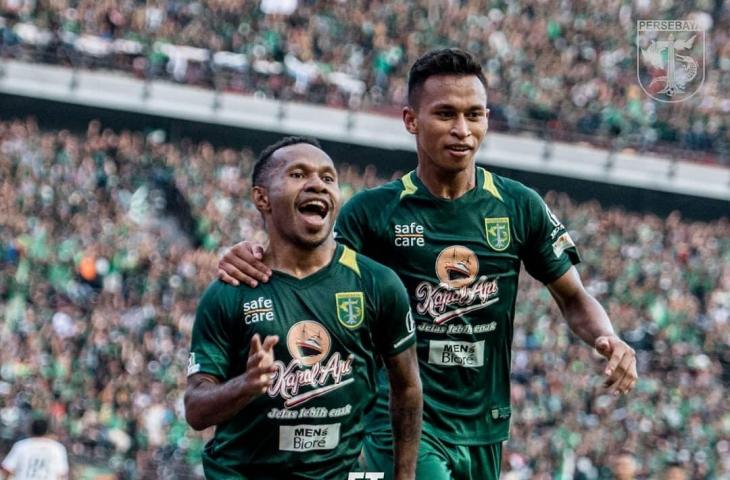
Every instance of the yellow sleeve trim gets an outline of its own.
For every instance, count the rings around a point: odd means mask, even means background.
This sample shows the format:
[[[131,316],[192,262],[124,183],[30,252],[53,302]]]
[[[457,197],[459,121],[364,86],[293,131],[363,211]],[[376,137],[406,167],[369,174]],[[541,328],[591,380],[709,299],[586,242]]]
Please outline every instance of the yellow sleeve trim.
[[[484,168],[478,167],[483,172],[484,176],[484,181],[483,188],[492,194],[496,198],[503,202],[504,201],[495,184],[492,174]]]
[[[339,260],[339,263],[349,268],[355,272],[359,276],[361,276],[359,268],[357,261],[357,255],[355,251],[345,246],[343,249],[343,252]]]
[[[402,177],[401,180],[405,188],[400,195],[400,199],[406,196],[414,193],[417,191],[417,187],[414,183],[411,177],[413,170]]]

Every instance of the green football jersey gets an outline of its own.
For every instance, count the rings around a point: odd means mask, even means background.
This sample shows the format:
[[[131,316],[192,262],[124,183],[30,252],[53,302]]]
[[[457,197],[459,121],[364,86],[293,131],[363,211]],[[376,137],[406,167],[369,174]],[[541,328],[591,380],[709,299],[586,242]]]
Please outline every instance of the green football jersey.
[[[346,479],[349,471],[355,470],[364,434],[363,412],[375,402],[377,355],[393,356],[415,343],[415,329],[405,288],[393,271],[339,244],[329,265],[302,280],[275,270],[269,282],[254,289],[244,286],[235,287],[216,281],[209,286],[199,303],[192,335],[188,374],[207,373],[225,381],[245,372],[252,336],[258,332],[262,340],[268,335],[278,335],[280,340],[274,348],[276,370],[271,387],[228,421],[217,426],[214,437],[206,446],[202,457],[207,478],[304,479]]]
[[[401,179],[355,195],[342,209],[335,227],[338,240],[394,269],[408,289],[417,331],[417,349],[424,396],[424,430],[452,443],[471,445],[487,444],[507,440],[509,431],[511,347],[519,271],[523,262],[530,275],[547,284],[557,279],[580,260],[575,246],[565,228],[535,192],[518,182],[492,174],[477,166],[476,187],[453,201],[431,195],[413,170]],[[387,429],[387,385],[379,379],[379,399],[368,420],[368,430]]]

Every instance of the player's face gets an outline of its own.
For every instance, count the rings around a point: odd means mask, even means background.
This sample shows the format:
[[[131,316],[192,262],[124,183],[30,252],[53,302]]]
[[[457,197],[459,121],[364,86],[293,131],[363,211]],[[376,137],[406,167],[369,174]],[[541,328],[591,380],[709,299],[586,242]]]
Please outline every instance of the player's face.
[[[473,168],[475,155],[485,136],[488,126],[487,94],[484,86],[475,75],[437,75],[429,77],[424,83],[416,104],[404,109],[403,117],[407,130],[416,136],[420,168],[430,168],[451,173]]]
[[[325,242],[331,234],[335,219],[339,209],[340,197],[336,170],[330,157],[321,150],[309,144],[296,144],[277,150],[271,160],[276,162],[275,171],[271,173],[268,191],[272,227],[285,238],[301,247],[313,249]]]

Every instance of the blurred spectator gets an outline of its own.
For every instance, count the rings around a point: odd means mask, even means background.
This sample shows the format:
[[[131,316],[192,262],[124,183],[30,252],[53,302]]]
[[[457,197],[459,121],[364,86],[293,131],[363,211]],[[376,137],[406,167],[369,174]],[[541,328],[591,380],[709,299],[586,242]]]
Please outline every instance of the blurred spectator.
[[[16,480],[64,480],[68,478],[69,468],[66,449],[63,445],[48,435],[48,421],[44,418],[39,417],[32,420],[30,429],[31,437],[16,442],[0,465],[0,472],[11,477]]]
[[[612,471],[613,475],[616,480],[635,480],[636,478],[637,466],[635,457],[632,453],[624,450],[618,453],[612,460]]]
[[[274,98],[325,103],[333,106],[396,113],[405,100],[407,69],[426,50],[447,46],[467,48],[483,60],[490,86],[491,128],[505,130],[527,131],[561,140],[586,141],[610,148],[658,151],[695,160],[730,163],[730,102],[726,94],[730,78],[730,10],[729,2],[647,0],[632,2],[605,0],[590,2],[493,2],[484,0],[395,2],[283,0],[261,2],[230,0],[120,2],[115,0],[55,0],[51,2],[5,0],[0,3],[0,55],[78,66],[123,69],[143,78],[160,78]],[[692,20],[706,28],[706,75],[699,94],[682,103],[655,102],[639,90],[636,68],[636,19]]]

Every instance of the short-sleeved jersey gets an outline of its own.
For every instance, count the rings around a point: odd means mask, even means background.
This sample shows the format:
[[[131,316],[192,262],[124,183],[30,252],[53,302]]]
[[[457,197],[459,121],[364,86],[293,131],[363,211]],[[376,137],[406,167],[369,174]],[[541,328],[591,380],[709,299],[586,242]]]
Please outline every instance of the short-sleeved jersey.
[[[69,474],[69,468],[66,449],[62,444],[55,440],[43,437],[32,437],[16,442],[2,463],[4,469],[12,473],[12,478],[20,480],[52,480],[64,478]]]
[[[424,396],[424,429],[451,443],[473,445],[494,443],[508,439],[510,415],[510,371],[513,324],[519,272],[522,262],[533,277],[547,284],[563,275],[579,258],[573,242],[565,228],[535,192],[518,182],[492,174],[481,167],[476,168],[476,187],[453,201],[432,196],[413,171],[394,182],[357,194],[342,209],[335,227],[338,240],[394,269],[403,281],[409,293],[417,330],[417,349]],[[387,429],[387,385],[379,381],[379,400],[368,420],[368,429]]]
[[[188,374],[205,373],[226,381],[245,372],[252,336],[258,332],[262,340],[269,335],[279,335],[279,341],[274,350],[276,369],[271,387],[228,421],[217,426],[214,437],[204,448],[203,463],[207,478],[347,479],[347,472],[354,470],[364,434],[363,413],[375,400],[377,355],[390,356],[400,353],[415,343],[415,331],[405,287],[393,271],[339,244],[329,265],[302,280],[275,270],[269,282],[254,289],[245,286],[233,287],[217,280],[208,287],[198,306],[192,337]]]

